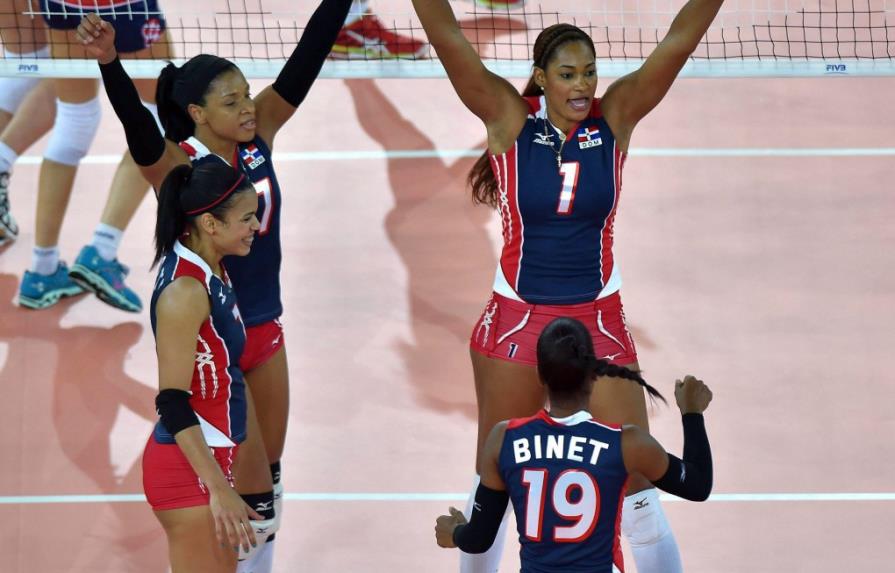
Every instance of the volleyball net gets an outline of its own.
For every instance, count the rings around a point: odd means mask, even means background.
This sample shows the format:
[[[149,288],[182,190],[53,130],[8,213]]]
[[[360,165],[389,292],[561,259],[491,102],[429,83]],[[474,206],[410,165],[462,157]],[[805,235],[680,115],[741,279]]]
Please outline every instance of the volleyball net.
[[[680,75],[692,77],[895,76],[895,0],[728,0]],[[506,77],[527,77],[531,71],[531,51],[537,34],[545,27],[558,22],[573,23],[588,32],[595,42],[600,75],[615,77],[637,69],[661,40],[685,0],[529,0],[514,8],[487,8],[471,0],[451,1],[460,25],[489,68]],[[313,0],[160,0],[168,32],[158,37],[155,48],[170,50],[176,63],[199,53],[211,53],[234,60],[249,78],[274,78],[297,42],[317,2]],[[38,0],[0,0],[0,29],[5,47],[0,63],[0,76],[99,77],[95,61],[63,58],[77,53],[73,31],[65,35],[72,54],[57,42],[55,60],[20,56],[22,46],[12,44],[45,28],[44,16],[70,16],[79,10],[70,6],[94,3],[105,19],[161,18],[161,13],[135,12],[134,6],[117,0],[62,0],[47,12]],[[413,57],[394,59],[371,53],[349,59],[331,59],[320,75],[332,78],[375,77],[410,78],[445,76],[434,50],[428,47]],[[371,6],[387,30],[411,39],[425,41],[425,34],[408,0],[372,0]],[[161,58],[124,62],[133,77],[156,77],[165,62]],[[150,25],[143,33],[158,31]]]

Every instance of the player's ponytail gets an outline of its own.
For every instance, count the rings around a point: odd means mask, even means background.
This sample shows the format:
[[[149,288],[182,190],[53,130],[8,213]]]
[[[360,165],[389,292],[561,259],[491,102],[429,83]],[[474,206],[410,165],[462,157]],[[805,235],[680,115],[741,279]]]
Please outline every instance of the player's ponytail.
[[[205,96],[214,80],[223,73],[237,68],[235,64],[223,58],[206,54],[201,54],[192,58],[179,68],[171,62],[162,70],[157,81],[156,98],[160,120],[165,131],[165,137],[176,142],[181,142],[194,134],[195,124],[187,111],[190,104],[202,106],[206,105]]]
[[[541,31],[536,40],[533,49],[533,66],[545,70],[559,48],[567,43],[577,41],[584,42],[595,56],[595,48],[592,40],[588,34],[581,29],[571,24],[560,23],[548,27]],[[471,187],[473,202],[477,204],[485,204],[496,209],[499,204],[499,192],[498,183],[491,168],[489,153],[486,151],[476,162],[470,171],[466,182]],[[542,92],[541,87],[537,85],[533,74],[522,93],[522,97],[531,97],[540,96]]]
[[[162,183],[159,195],[155,236],[155,255],[153,261],[154,267],[168,251],[173,249],[175,242],[188,231],[193,220],[205,213],[209,213],[217,219],[224,220],[227,212],[238,194],[247,191],[255,192],[251,182],[239,171],[223,163],[209,161],[194,167],[190,165],[179,165],[170,171]]]
[[[554,320],[546,326],[539,337],[537,345],[538,371],[539,376],[553,396],[571,396],[590,392],[589,384],[598,377],[607,377],[620,378],[636,382],[643,387],[651,397],[665,401],[664,397],[653,387],[646,382],[639,373],[624,367],[613,365],[595,356],[591,335],[584,324],[573,318],[562,317]]]
[[[159,119],[164,129],[166,138],[179,143],[194,134],[195,125],[188,113],[177,105],[173,98],[174,84],[180,70],[175,64],[169,62],[161,72],[157,82],[156,97]]]

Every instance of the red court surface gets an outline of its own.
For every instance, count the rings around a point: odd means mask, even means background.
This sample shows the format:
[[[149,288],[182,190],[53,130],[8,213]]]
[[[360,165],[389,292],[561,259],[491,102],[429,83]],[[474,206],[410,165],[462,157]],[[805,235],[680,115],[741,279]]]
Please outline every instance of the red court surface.
[[[895,341],[895,190],[895,80],[826,78],[807,80],[681,80],[634,134],[616,229],[617,253],[624,275],[623,299],[647,378],[670,396],[674,378],[694,372],[716,392],[707,416],[715,459],[715,498],[704,504],[666,502],[688,573],[889,571],[895,552],[890,540],[895,514],[894,379],[888,359]],[[463,180],[474,159],[462,152],[481,147],[485,130],[454,96],[446,80],[322,80],[276,141],[277,169],[284,193],[284,319],[292,387],[291,422],[283,465],[287,502],[274,568],[276,572],[456,572],[457,553],[435,547],[433,520],[451,504],[460,506],[471,483],[475,437],[475,406],[467,337],[489,294],[499,243],[498,222],[485,207],[472,207]],[[0,255],[0,460],[0,570],[7,572],[162,573],[167,570],[164,534],[140,495],[140,455],[155,418],[156,365],[148,312],[130,316],[85,296],[43,311],[26,311],[13,304],[21,274],[30,262],[40,144],[16,167],[10,198],[23,235]],[[99,137],[79,175],[61,242],[63,258],[71,262],[97,222],[124,135],[107,106]],[[155,274],[149,270],[154,201],[145,201],[126,235],[120,258],[132,268],[130,283],[147,303]],[[681,451],[677,410],[659,407],[651,415],[652,432],[671,450]],[[517,542],[508,540],[503,571],[518,570]]]

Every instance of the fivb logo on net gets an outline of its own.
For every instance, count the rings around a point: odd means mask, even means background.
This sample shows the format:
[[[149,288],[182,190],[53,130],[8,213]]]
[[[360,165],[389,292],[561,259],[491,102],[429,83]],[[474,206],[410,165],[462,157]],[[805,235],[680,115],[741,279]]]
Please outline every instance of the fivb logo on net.
[[[40,68],[38,63],[20,63],[17,68],[17,72],[20,74],[40,74]]]
[[[848,73],[847,64],[843,63],[826,63],[825,66],[825,75],[847,75]]]

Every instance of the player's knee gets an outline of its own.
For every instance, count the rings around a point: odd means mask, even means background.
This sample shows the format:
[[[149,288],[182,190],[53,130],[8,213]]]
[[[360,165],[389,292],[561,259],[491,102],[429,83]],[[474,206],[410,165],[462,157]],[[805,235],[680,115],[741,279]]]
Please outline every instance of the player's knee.
[[[628,540],[632,547],[652,545],[671,533],[671,529],[660,503],[658,489],[652,488],[625,497],[622,514],[622,532]]]
[[[44,155],[45,158],[58,163],[74,166],[78,165],[80,161],[88,152],[98,129],[101,116],[101,108],[99,99],[95,98],[86,102],[80,103],[72,103],[57,101],[57,115],[52,134]]]

